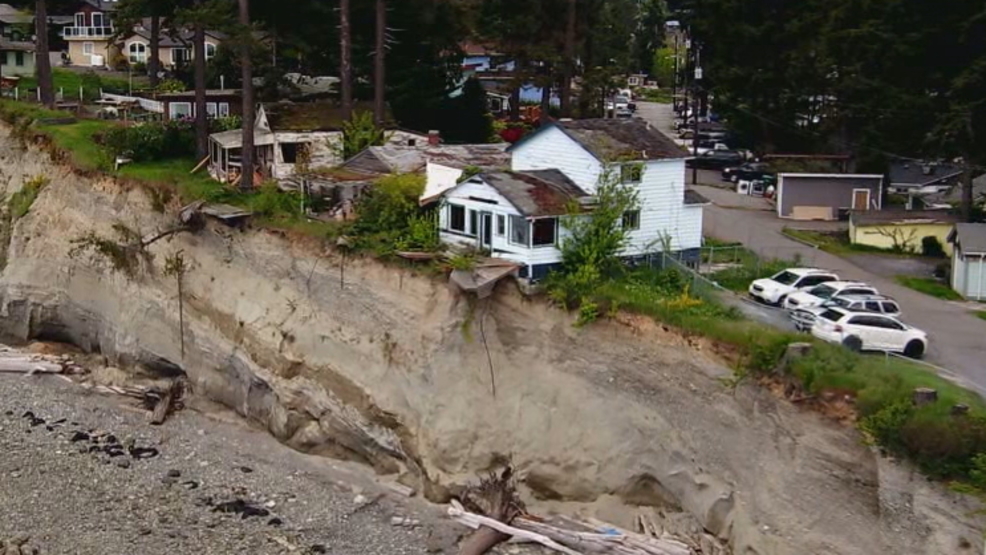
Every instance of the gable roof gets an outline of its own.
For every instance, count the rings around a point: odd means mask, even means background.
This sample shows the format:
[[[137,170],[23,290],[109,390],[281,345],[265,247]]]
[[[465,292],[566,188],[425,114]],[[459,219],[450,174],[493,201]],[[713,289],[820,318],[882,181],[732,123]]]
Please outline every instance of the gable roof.
[[[600,161],[632,161],[689,158],[690,154],[666,136],[639,118],[627,119],[591,119],[554,122],[543,127],[513,145],[508,151],[512,151],[548,128],[557,127]]]
[[[85,0],[83,3],[91,6],[103,11],[115,11],[119,5],[119,0]]]
[[[952,243],[960,247],[961,251],[966,254],[986,254],[986,224],[980,223],[958,223],[948,237],[948,242]]]
[[[194,32],[188,29],[184,29],[177,32],[173,32],[167,29],[162,29],[159,38],[159,46],[164,48],[185,47],[191,47],[193,43]],[[151,35],[150,31],[145,27],[135,27],[132,34],[126,37],[122,42],[126,42],[136,36],[141,38],[150,43]],[[206,30],[205,32],[206,36],[220,41],[225,38],[225,34],[216,31]]]
[[[509,202],[525,217],[559,216],[567,214],[569,205],[571,201],[590,196],[559,170],[550,169],[522,172],[505,171],[481,173],[477,177],[494,189]]]
[[[906,160],[898,160],[890,164],[889,173],[890,183],[897,186],[904,185],[912,185],[919,187],[937,183],[961,175],[963,170],[955,164],[934,162],[923,163]]]
[[[341,167],[351,171],[370,174],[406,173],[423,170],[429,161],[446,166],[461,169],[472,166],[485,170],[492,170],[510,165],[510,158],[506,151],[506,143],[493,144],[418,146],[392,145],[374,146],[368,148],[346,161]]]
[[[345,120],[341,106],[333,102],[324,102],[295,103],[282,101],[274,103],[263,103],[262,107],[271,131],[316,132],[340,131]],[[354,112],[372,111],[372,104],[367,102],[357,102],[354,107]]]

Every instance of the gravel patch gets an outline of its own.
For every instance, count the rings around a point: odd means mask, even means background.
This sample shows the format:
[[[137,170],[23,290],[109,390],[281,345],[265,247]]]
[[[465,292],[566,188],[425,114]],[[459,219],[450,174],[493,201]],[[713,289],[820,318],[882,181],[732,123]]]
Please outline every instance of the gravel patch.
[[[94,393],[54,377],[0,377],[0,541],[28,537],[30,546],[45,553],[100,554],[217,554],[278,553],[383,554],[452,553],[463,529],[441,518],[441,507],[402,497],[380,486],[366,468],[297,453],[230,417],[218,418],[187,410],[173,416],[161,427],[150,426],[147,413],[127,406],[124,399]]]

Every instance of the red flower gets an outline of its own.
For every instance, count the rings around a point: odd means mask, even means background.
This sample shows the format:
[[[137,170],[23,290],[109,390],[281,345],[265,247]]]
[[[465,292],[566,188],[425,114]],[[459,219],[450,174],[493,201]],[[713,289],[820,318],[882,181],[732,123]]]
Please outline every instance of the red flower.
[[[500,133],[500,137],[506,142],[511,143],[515,143],[521,139],[525,135],[525,130],[521,127],[513,127],[502,130]]]

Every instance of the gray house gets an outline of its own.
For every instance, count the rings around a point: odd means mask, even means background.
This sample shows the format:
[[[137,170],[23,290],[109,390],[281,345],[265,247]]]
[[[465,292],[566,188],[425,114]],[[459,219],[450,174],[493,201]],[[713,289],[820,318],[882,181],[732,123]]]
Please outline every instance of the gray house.
[[[798,220],[836,220],[846,216],[851,211],[879,210],[882,206],[883,188],[883,176],[874,174],[829,174],[783,173],[778,176],[776,199],[777,215],[782,218]]]
[[[947,239],[954,247],[952,259],[951,285],[954,290],[967,299],[981,301],[986,300],[986,224],[972,223],[958,223]]]

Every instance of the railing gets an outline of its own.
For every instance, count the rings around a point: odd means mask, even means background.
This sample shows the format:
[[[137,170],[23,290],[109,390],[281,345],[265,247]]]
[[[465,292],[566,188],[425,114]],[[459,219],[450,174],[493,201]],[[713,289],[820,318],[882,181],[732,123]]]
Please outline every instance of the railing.
[[[100,91],[100,95],[101,99],[117,102],[128,103],[138,103],[145,111],[156,113],[164,113],[164,105],[162,102],[146,98],[112,94]]]
[[[62,35],[65,38],[80,37],[111,37],[114,33],[114,28],[111,26],[85,26],[83,27],[65,27]]]

